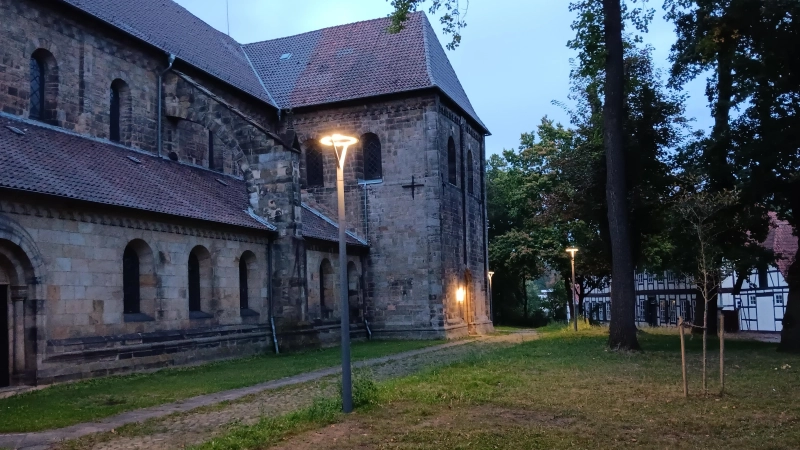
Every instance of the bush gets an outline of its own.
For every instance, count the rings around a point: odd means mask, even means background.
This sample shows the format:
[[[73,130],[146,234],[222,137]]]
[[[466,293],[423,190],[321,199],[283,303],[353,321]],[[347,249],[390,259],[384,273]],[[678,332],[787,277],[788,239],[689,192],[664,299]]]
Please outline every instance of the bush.
[[[352,392],[353,396],[353,406],[356,408],[364,406],[374,405],[378,403],[378,388],[371,370],[365,368],[354,371],[352,382],[353,382],[353,388]]]

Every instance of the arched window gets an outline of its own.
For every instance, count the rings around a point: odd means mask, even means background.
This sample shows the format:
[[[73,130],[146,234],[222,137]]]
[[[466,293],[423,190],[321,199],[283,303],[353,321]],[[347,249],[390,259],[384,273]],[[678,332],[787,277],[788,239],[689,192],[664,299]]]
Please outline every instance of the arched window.
[[[357,268],[355,263],[351,261],[348,264],[347,274],[348,286],[348,298],[350,310],[350,320],[356,322],[361,321],[362,304],[360,284],[360,279]]]
[[[244,313],[249,311],[254,306],[252,301],[258,297],[259,290],[258,275],[256,264],[256,258],[254,253],[250,251],[245,251],[240,258],[239,263],[239,285],[240,309]]]
[[[451,135],[448,140],[447,149],[448,178],[448,181],[450,184],[457,185],[457,172],[456,153],[456,149],[455,145],[454,140]]]
[[[330,318],[335,312],[335,296],[334,275],[332,265],[328,259],[323,259],[320,265],[320,311],[322,319]]]
[[[153,252],[146,242],[140,239],[134,239],[128,243],[123,252],[122,258],[123,312],[125,321],[138,322],[152,320],[155,313],[155,302],[157,287],[157,279],[154,270]]]
[[[188,260],[188,290],[190,318],[208,318],[213,317],[208,310],[211,304],[212,284],[211,256],[208,250],[202,246],[196,246],[190,253]]]
[[[324,186],[324,162],[323,155],[319,147],[316,143],[312,142],[306,145],[306,187],[320,187]]]
[[[30,100],[29,117],[32,119],[42,119],[45,108],[45,85],[47,73],[46,63],[40,53],[34,53],[30,59]]]
[[[123,309],[124,314],[137,314],[141,312],[140,307],[141,296],[140,293],[140,263],[138,255],[133,246],[129,244],[125,249],[123,255]]]
[[[122,79],[117,79],[112,82],[110,89],[110,102],[109,139],[114,142],[127,142],[127,134],[129,122],[130,102],[130,93],[127,85]]]
[[[367,133],[362,135],[360,140],[362,152],[363,168],[364,180],[378,180],[382,179],[382,164],[381,145],[378,136],[373,133]]]
[[[189,256],[188,265],[188,282],[189,308],[190,312],[197,311],[201,311],[200,276],[200,264],[199,259],[193,251]]]
[[[466,179],[467,189],[469,194],[474,194],[474,182],[473,175],[474,177],[473,156],[472,151],[467,152],[467,181]]]

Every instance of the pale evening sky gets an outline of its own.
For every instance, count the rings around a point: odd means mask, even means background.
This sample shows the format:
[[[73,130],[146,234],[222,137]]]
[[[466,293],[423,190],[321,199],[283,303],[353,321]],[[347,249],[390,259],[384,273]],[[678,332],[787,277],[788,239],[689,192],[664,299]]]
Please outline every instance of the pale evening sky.
[[[505,148],[517,148],[521,132],[533,131],[544,115],[566,124],[569,118],[562,108],[552,104],[552,100],[567,101],[569,85],[570,59],[576,55],[565,46],[574,35],[570,27],[574,14],[568,11],[569,0],[471,0],[466,18],[468,25],[463,32],[462,44],[457,50],[446,52],[476,111],[493,134],[487,138],[487,153],[496,153]],[[384,0],[229,0],[230,35],[242,44],[293,35],[326,27],[387,16],[391,11],[391,5]],[[227,31],[226,0],[176,0],[183,6],[200,18],[223,32]],[[646,40],[655,47],[655,60],[660,67],[667,68],[669,49],[674,39],[673,27],[663,20],[663,11],[659,8]],[[696,118],[695,127],[707,130],[712,123],[704,92],[705,81],[702,77],[687,87],[687,117]],[[429,17],[443,44],[450,41],[443,35],[437,18]],[[660,7],[660,2],[650,2],[655,6]]]

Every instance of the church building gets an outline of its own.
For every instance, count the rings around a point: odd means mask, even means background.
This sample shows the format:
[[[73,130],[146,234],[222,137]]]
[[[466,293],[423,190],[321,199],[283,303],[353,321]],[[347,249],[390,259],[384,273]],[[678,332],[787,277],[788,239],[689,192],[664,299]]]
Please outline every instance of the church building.
[[[430,339],[458,337],[492,331],[488,291],[485,162],[487,128],[476,114],[425,14],[413,13],[402,32],[389,35],[387,17],[273,40],[242,45],[169,0],[0,0],[0,291],[0,387],[50,383],[337,342],[340,304],[349,306],[352,337]],[[346,224],[337,224],[336,155],[319,140],[336,132],[360,140],[348,153],[345,168]],[[347,267],[338,267],[338,226],[347,232]],[[339,298],[339,273],[346,270],[348,299]]]

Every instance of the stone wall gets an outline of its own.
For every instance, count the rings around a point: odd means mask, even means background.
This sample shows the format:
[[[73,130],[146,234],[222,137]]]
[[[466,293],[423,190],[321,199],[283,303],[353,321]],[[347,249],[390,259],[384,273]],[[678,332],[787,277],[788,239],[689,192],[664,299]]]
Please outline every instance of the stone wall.
[[[53,74],[52,83],[48,78],[48,90],[52,90],[54,98],[46,103],[47,114],[42,120],[67,129],[101,138],[109,138],[111,84],[117,80],[123,81],[127,89],[123,101],[125,108],[121,125],[123,138],[121,143],[148,151],[156,150],[158,73],[166,68],[167,61],[164,53],[92,18],[81,15],[66,6],[51,2],[0,0],[0,15],[3,19],[3,31],[0,36],[0,111],[28,118],[30,103],[30,57],[39,49],[49,57],[48,71]],[[203,84],[206,88],[266,128],[272,128],[277,122],[277,110],[190,67],[178,60],[174,67],[185,72]]]
[[[268,280],[266,276],[268,241],[265,233],[233,229],[224,230],[127,211],[91,210],[73,205],[55,205],[37,199],[29,204],[5,201],[0,204],[0,227],[23,230],[32,239],[43,262],[39,290],[45,295],[39,313],[43,317],[37,327],[39,381],[64,379],[160,365],[189,362],[195,358],[205,359],[255,351],[265,345],[269,320]],[[126,246],[132,243],[145,247],[151,258],[140,257],[142,288],[142,315],[123,314],[122,256]],[[188,254],[199,247],[208,252],[210,279],[202,281],[209,286],[208,298],[204,300],[202,318],[191,317],[188,306]],[[249,307],[255,314],[243,315],[239,307],[239,258],[246,252],[252,252]],[[234,349],[238,344],[251,346],[247,349]]]
[[[295,111],[292,119],[295,130],[306,144],[334,132],[359,137],[366,133],[375,133],[381,141],[383,178],[378,182],[358,185],[362,162],[358,146],[349,154],[345,172],[345,184],[348,228],[367,239],[371,247],[365,270],[365,299],[368,314],[377,337],[443,337],[441,258],[439,252],[439,205],[440,188],[436,136],[437,116],[435,95],[430,93],[390,98],[336,107]],[[303,200],[332,217],[336,217],[335,159],[328,149],[324,161],[325,186],[321,188],[303,190]]]
[[[306,321],[320,325],[327,322],[338,322],[341,316],[340,309],[340,272],[338,254],[338,247],[336,243],[309,241],[306,247],[306,259],[308,292],[305,313]],[[361,323],[364,319],[364,304],[362,256],[355,253],[348,252],[348,299],[350,307],[350,321]]]

